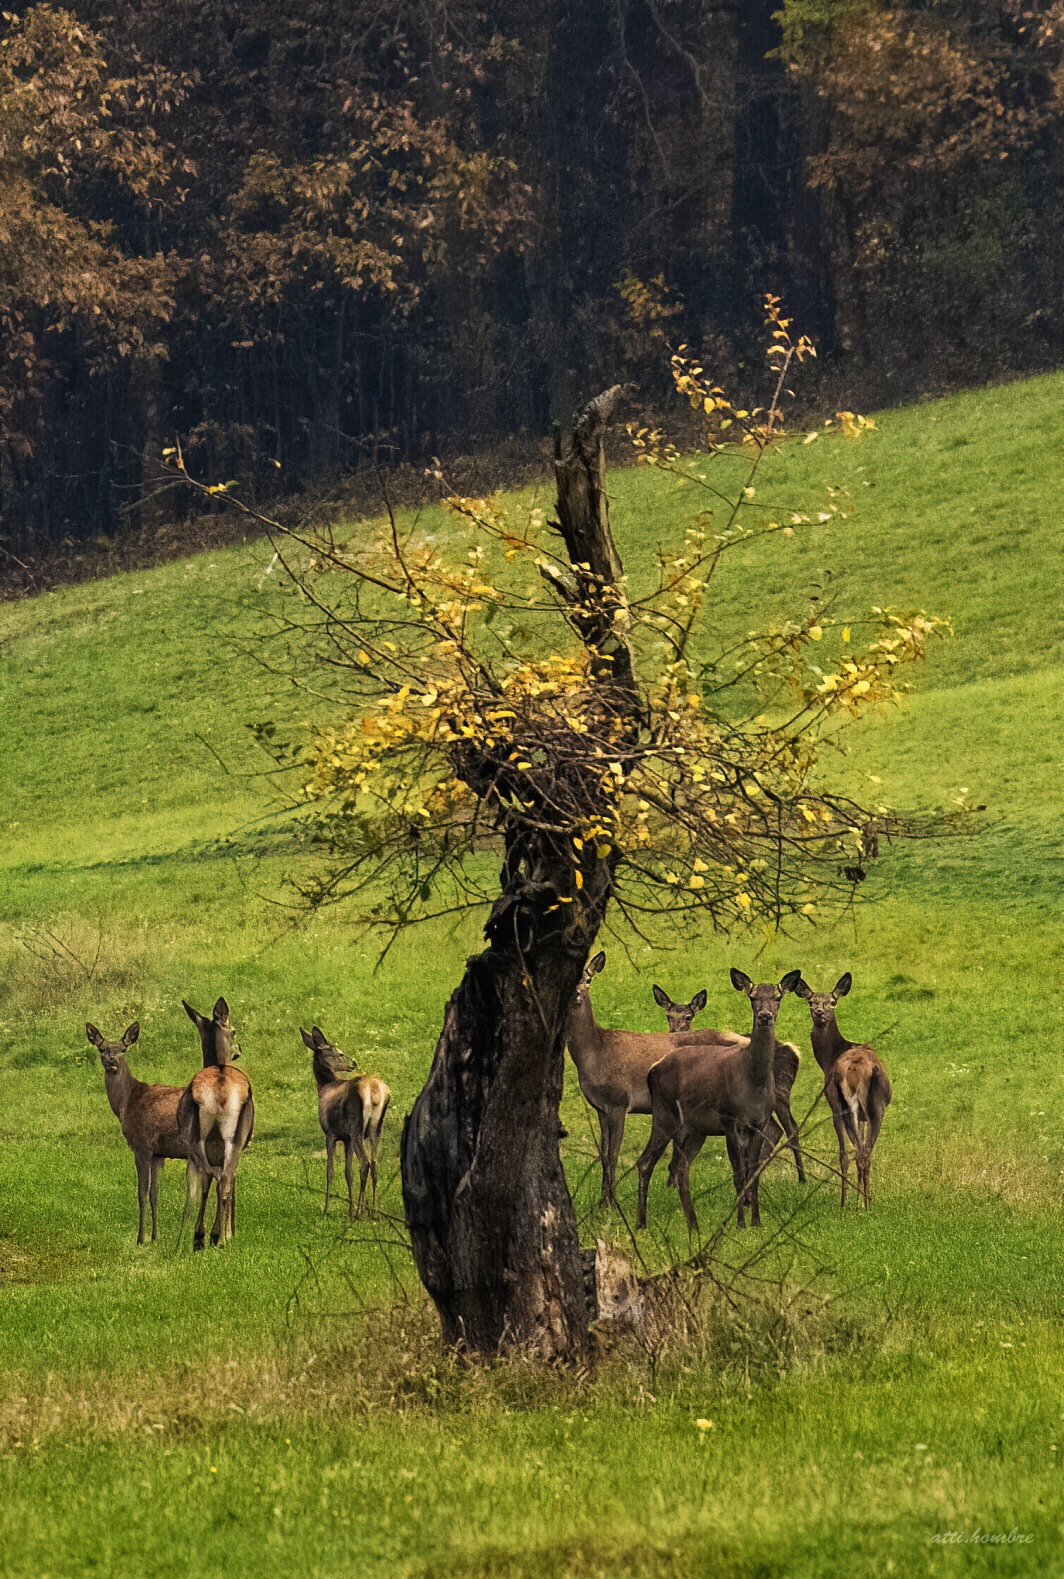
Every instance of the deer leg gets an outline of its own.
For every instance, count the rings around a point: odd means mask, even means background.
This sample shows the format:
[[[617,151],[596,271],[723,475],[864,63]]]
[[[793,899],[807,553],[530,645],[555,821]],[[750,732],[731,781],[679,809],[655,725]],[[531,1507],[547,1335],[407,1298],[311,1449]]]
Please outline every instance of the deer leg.
[[[225,1169],[216,1184],[216,1214],[210,1237],[212,1245],[216,1246],[226,1242],[229,1236],[228,1230],[232,1183],[232,1175]]]
[[[159,1177],[164,1165],[164,1158],[153,1158],[150,1165],[149,1200],[151,1216],[151,1239],[153,1243],[157,1241],[157,1205]]]
[[[639,1190],[637,1224],[638,1228],[645,1228],[647,1203],[650,1181],[655,1168],[670,1141],[675,1135],[675,1131],[671,1134],[655,1114],[649,1140],[637,1163]]]
[[[747,1151],[747,1196],[751,1214],[751,1226],[760,1228],[759,1193],[763,1162],[773,1153],[783,1133],[779,1124],[770,1116],[769,1122],[774,1132],[770,1137],[758,1128],[749,1132]]]
[[[609,1117],[608,1165],[609,1169],[609,1198],[611,1204],[616,1205],[616,1183],[617,1169],[625,1131],[626,1111],[622,1108],[612,1112]]]
[[[679,1154],[682,1148],[690,1165],[696,1159],[704,1145],[706,1137],[681,1130],[673,1142],[673,1156],[671,1161],[667,1183],[669,1187],[676,1187],[679,1167]]]
[[[806,1179],[798,1129],[791,1110],[788,1096],[778,1091],[775,1109],[775,1117],[785,1132],[789,1146],[794,1158],[799,1182],[804,1184]]]
[[[150,1158],[137,1155],[135,1159],[136,1163],[138,1190],[139,1222],[137,1243],[140,1247],[145,1241],[145,1210],[149,1187],[150,1171],[151,1165]]]
[[[376,1203],[378,1172],[378,1150],[380,1135],[379,1129],[370,1139],[368,1147],[372,1197],[371,1216],[376,1219]]]
[[[353,1201],[353,1144],[348,1138],[344,1143],[344,1168],[348,1199],[348,1214],[349,1220],[355,1216]]]
[[[600,1200],[600,1205],[608,1207],[613,1203],[612,1189],[609,1170],[610,1134],[610,1120],[606,1109],[596,1109],[600,1131],[599,1151],[602,1176]]]
[[[355,1215],[362,1218],[365,1208],[365,1199],[368,1179],[370,1171],[370,1162],[362,1139],[356,1136],[353,1141],[353,1148],[359,1159],[360,1177],[360,1192]]]
[[[745,1228],[744,1202],[745,1190],[744,1168],[740,1143],[734,1127],[729,1127],[725,1136],[728,1155],[732,1170],[737,1202],[736,1210],[737,1216],[737,1225],[740,1230]]]
[[[197,1208],[193,1236],[193,1246],[195,1252],[204,1248],[204,1223],[207,1199],[210,1186],[210,1175],[202,1173],[191,1159],[188,1164],[187,1176],[188,1184],[188,1204]]]
[[[336,1137],[330,1134],[326,1138],[326,1178],[325,1201],[323,1214],[327,1216],[333,1179],[334,1161],[334,1154],[336,1143]]]
[[[839,1169],[841,1180],[841,1206],[845,1208],[847,1195],[849,1162],[847,1150],[847,1132],[844,1118],[841,1114],[833,1113],[833,1120],[838,1142],[839,1154]]]
[[[674,1158],[676,1169],[676,1185],[690,1234],[695,1237],[700,1230],[690,1191],[690,1156],[684,1148],[680,1147],[674,1150]]]
[[[880,1131],[883,1119],[883,1112],[873,1106],[869,1116],[866,1146],[866,1163],[865,1206],[869,1206],[871,1162],[872,1153]]]

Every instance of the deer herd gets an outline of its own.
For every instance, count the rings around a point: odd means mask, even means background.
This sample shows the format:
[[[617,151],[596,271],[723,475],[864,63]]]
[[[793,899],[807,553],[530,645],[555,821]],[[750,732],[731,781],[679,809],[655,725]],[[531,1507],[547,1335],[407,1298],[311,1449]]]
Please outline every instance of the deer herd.
[[[800,1137],[789,1100],[801,1062],[798,1046],[776,1038],[776,1023],[784,997],[790,992],[805,1000],[810,1010],[812,1044],[838,1143],[842,1206],[846,1205],[851,1148],[855,1158],[858,1199],[869,1206],[872,1153],[892,1091],[886,1068],[870,1045],[847,1041],[836,1023],[836,1006],[853,984],[847,971],[827,994],[814,992],[795,969],[776,983],[754,983],[742,970],[731,969],[731,985],[749,999],[753,1018],[749,1034],[692,1026],[708,999],[704,989],[686,1003],[675,1002],[656,984],[653,997],[667,1017],[667,1032],[641,1033],[603,1027],[596,1022],[589,987],[607,960],[602,951],[587,963],[574,996],[567,1042],[583,1095],[598,1116],[603,1206],[615,1205],[617,1167],[628,1114],[650,1115],[651,1135],[638,1161],[638,1227],[645,1228],[649,1186],[658,1161],[672,1142],[669,1183],[676,1186],[691,1233],[699,1229],[690,1191],[690,1167],[708,1137],[724,1137],[734,1182],[738,1226],[760,1226],[759,1185],[764,1166],[784,1138],[792,1153],[800,1183],[806,1179]],[[210,1242],[225,1243],[235,1232],[237,1166],[254,1130],[254,1102],[250,1080],[234,1066],[241,1053],[225,998],[217,999],[210,1019],[183,1003],[199,1034],[203,1063],[185,1088],[146,1084],[132,1076],[125,1055],[140,1037],[139,1023],[131,1024],[119,1042],[108,1042],[93,1024],[86,1025],[87,1038],[99,1051],[109,1101],[136,1162],[139,1206],[138,1245],[145,1242],[145,1205],[151,1206],[151,1240],[156,1240],[158,1177],[167,1158],[187,1162],[187,1211],[195,1209],[194,1249],[203,1249],[205,1212],[211,1183],[216,1187],[216,1215]],[[309,1053],[326,1147],[325,1213],[332,1193],[335,1146],[343,1145],[349,1216],[363,1215],[369,1181],[376,1210],[378,1149],[391,1094],[383,1080],[364,1074],[315,1027],[299,1033]],[[353,1157],[361,1169],[357,1208],[353,1196]]]

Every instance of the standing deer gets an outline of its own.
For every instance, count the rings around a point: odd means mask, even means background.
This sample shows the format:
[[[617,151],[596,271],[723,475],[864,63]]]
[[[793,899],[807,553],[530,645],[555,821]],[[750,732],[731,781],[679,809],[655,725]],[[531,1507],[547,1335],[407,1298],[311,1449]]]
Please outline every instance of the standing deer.
[[[179,1120],[190,1160],[196,1167],[189,1172],[189,1203],[198,1206],[193,1242],[195,1250],[203,1249],[206,1200],[205,1179],[215,1178],[217,1186],[217,1212],[211,1232],[211,1244],[225,1243],[235,1232],[235,1175],[241,1155],[253,1136],[254,1104],[250,1080],[232,1064],[240,1054],[226,999],[219,997],[208,1020],[183,1000],[183,1006],[199,1032],[204,1064],[181,1095]],[[210,1163],[205,1145],[215,1136],[222,1144],[221,1167]]]
[[[689,1044],[678,1047],[650,1069],[648,1079],[653,1120],[650,1139],[637,1164],[639,1179],[638,1225],[645,1228],[647,1195],[652,1174],[669,1141],[673,1141],[678,1187],[690,1232],[697,1233],[698,1224],[690,1193],[690,1140],[724,1134],[733,1173],[739,1228],[745,1227],[744,1208],[749,1207],[753,1227],[759,1227],[759,1174],[765,1145],[775,1145],[774,1088],[775,1025],[782,999],[800,981],[800,971],[791,971],[778,983],[754,984],[744,972],[731,969],[732,985],[750,998],[754,1021],[750,1036],[727,1045],[710,1046]]]
[[[852,974],[846,971],[829,994],[815,993],[802,978],[793,990],[809,1004],[812,1022],[812,1047],[825,1078],[824,1088],[838,1140],[842,1206],[846,1203],[849,1161],[846,1144],[849,1140],[855,1150],[858,1196],[869,1207],[871,1157],[886,1110],[892,1099],[892,1086],[884,1064],[868,1044],[854,1044],[843,1037],[837,1025],[835,1010],[838,999],[848,994],[852,985]]]
[[[786,1136],[794,1158],[799,1182],[804,1184],[806,1179],[798,1129],[791,1110],[790,1095],[800,1067],[800,1050],[795,1044],[777,1041],[773,1068],[775,1097],[774,1115]],[[687,1003],[677,1003],[659,986],[655,985],[652,990],[655,1001],[665,1011],[670,1031],[682,1032],[690,1029],[695,1016],[705,1007],[707,996],[704,988]],[[704,1142],[705,1137],[692,1137],[691,1144],[685,1147],[689,1160],[693,1162]],[[669,1185],[676,1184],[676,1164],[674,1159],[669,1175]]]
[[[652,1110],[647,1078],[650,1068],[680,1045],[691,1042],[701,1046],[737,1045],[746,1039],[736,1034],[708,1029],[683,1033],[638,1033],[598,1026],[590,999],[590,982],[605,967],[606,955],[602,951],[587,963],[574,997],[568,1032],[568,1048],[577,1070],[581,1091],[599,1117],[602,1176],[601,1205],[616,1205],[615,1190],[616,1170],[628,1113],[647,1114]]]
[[[85,1027],[88,1040],[99,1051],[109,1103],[121,1126],[124,1137],[134,1156],[137,1173],[139,1213],[138,1246],[145,1243],[145,1203],[150,1205],[152,1243],[157,1240],[157,1206],[158,1180],[166,1159],[187,1160],[188,1153],[178,1122],[178,1106],[184,1088],[143,1083],[132,1075],[124,1055],[139,1038],[140,1024],[134,1021],[125,1032],[120,1042],[106,1041],[99,1030],[89,1022]]]
[[[372,1182],[372,1216],[376,1209],[378,1151],[384,1120],[391,1098],[389,1087],[378,1078],[367,1075],[348,1080],[337,1079],[340,1074],[353,1072],[356,1066],[325,1037],[316,1025],[310,1034],[301,1029],[300,1034],[305,1045],[313,1055],[312,1068],[318,1091],[319,1120],[326,1140],[326,1185],[324,1213],[328,1212],[333,1177],[334,1153],[337,1140],[343,1144],[350,1217],[363,1215],[368,1175]],[[357,1209],[353,1206],[352,1153],[358,1156],[360,1168],[360,1190]]]

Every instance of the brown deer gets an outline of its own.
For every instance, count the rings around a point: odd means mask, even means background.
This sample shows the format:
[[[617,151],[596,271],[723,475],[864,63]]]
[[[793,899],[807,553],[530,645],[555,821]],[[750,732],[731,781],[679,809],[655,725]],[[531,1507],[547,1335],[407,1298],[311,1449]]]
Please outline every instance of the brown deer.
[[[382,1128],[391,1097],[389,1087],[378,1078],[366,1075],[347,1080],[338,1079],[339,1075],[353,1072],[356,1066],[314,1026],[310,1034],[301,1029],[300,1034],[305,1045],[313,1055],[312,1068],[318,1091],[319,1120],[326,1140],[326,1184],[324,1214],[328,1212],[333,1177],[334,1151],[338,1141],[343,1144],[349,1211],[349,1217],[363,1215],[368,1176],[372,1182],[371,1216],[376,1212],[377,1162]],[[353,1203],[352,1154],[358,1155],[360,1170],[360,1191],[356,1210]]]
[[[798,1129],[791,1110],[790,1095],[800,1067],[800,1050],[795,1044],[777,1041],[773,1069],[776,1100],[773,1114],[785,1134],[794,1158],[799,1182],[804,1184],[806,1179]],[[705,1007],[707,996],[704,988],[687,1003],[676,1003],[660,986],[654,985],[653,990],[654,1001],[665,1011],[670,1031],[682,1032],[690,1029],[695,1016]],[[689,1161],[693,1162],[704,1142],[705,1137],[693,1137],[686,1147]],[[676,1182],[675,1158],[670,1168],[668,1183],[674,1186]]]
[[[601,1205],[616,1205],[615,1191],[616,1171],[628,1114],[647,1114],[652,1111],[647,1076],[651,1067],[681,1044],[692,1042],[700,1046],[736,1045],[746,1040],[738,1034],[705,1029],[683,1033],[638,1033],[598,1026],[590,999],[590,982],[605,967],[606,955],[602,951],[587,963],[574,997],[568,1032],[568,1048],[577,1070],[581,1091],[599,1117],[602,1176]]]
[[[752,1034],[729,1045],[708,1046],[679,1045],[648,1072],[653,1122],[650,1139],[637,1164],[639,1179],[638,1225],[645,1228],[647,1195],[653,1171],[670,1140],[674,1142],[677,1184],[690,1231],[696,1234],[698,1225],[690,1193],[690,1142],[697,1137],[725,1135],[736,1190],[738,1227],[745,1227],[744,1208],[749,1208],[753,1227],[759,1227],[759,1176],[764,1147],[774,1145],[779,1130],[773,1119],[775,1026],[782,998],[800,979],[800,971],[789,972],[779,983],[754,984],[744,972],[732,968],[732,985],[750,999],[753,1012]]]
[[[99,1051],[109,1103],[121,1126],[123,1135],[134,1156],[137,1173],[139,1213],[138,1246],[145,1243],[145,1205],[150,1205],[152,1243],[157,1240],[157,1201],[159,1176],[167,1159],[187,1160],[188,1152],[178,1124],[178,1106],[184,1088],[144,1083],[134,1078],[124,1055],[140,1036],[139,1023],[135,1022],[127,1028],[120,1042],[106,1041],[99,1030],[89,1022],[85,1027],[88,1040]]]
[[[884,1064],[869,1044],[854,1044],[843,1037],[836,1023],[836,1003],[850,992],[853,976],[846,971],[829,994],[815,993],[802,978],[793,990],[809,1004],[812,1022],[812,1047],[818,1063],[824,1074],[824,1091],[831,1113],[838,1141],[841,1182],[841,1205],[846,1206],[849,1161],[846,1142],[848,1138],[856,1154],[858,1198],[868,1207],[870,1191],[871,1155],[879,1134],[886,1109],[892,1098],[892,1086]]]
[[[217,1211],[210,1238],[213,1245],[226,1242],[235,1233],[235,1176],[240,1157],[253,1136],[254,1106],[251,1084],[246,1075],[232,1066],[240,1053],[226,1000],[219,997],[208,1020],[183,1000],[183,1006],[199,1032],[204,1064],[180,1096],[179,1119],[189,1158],[194,1167],[189,1174],[190,1201],[198,1205],[193,1244],[197,1251],[204,1247],[205,1181],[213,1176],[217,1185]],[[210,1163],[206,1147],[212,1137],[222,1144],[221,1166]]]

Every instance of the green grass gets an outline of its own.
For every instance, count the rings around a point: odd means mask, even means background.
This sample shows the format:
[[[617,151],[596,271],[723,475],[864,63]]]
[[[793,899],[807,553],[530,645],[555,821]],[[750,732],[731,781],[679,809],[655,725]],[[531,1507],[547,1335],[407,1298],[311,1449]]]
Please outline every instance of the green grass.
[[[470,1373],[439,1357],[398,1232],[397,1132],[430,1061],[445,999],[478,935],[475,921],[405,939],[375,974],[375,951],[338,912],[294,932],[275,905],[290,859],[269,813],[244,725],[269,716],[301,721],[306,707],[232,642],[270,558],[254,544],[0,608],[0,1574],[9,1576],[285,1574],[858,1576],[1051,1572],[1064,1530],[1064,1146],[1060,1143],[1064,848],[1059,809],[1064,732],[1063,606],[1064,378],[1050,377],[882,415],[877,432],[854,445],[823,439],[773,460],[757,485],[766,497],[802,504],[839,485],[858,506],[853,520],[739,551],[715,591],[722,629],[801,606],[810,588],[840,586],[839,608],[916,604],[954,616],[957,638],[934,651],[905,707],[861,732],[845,772],[881,778],[884,799],[925,806],[966,787],[990,808],[983,837],[888,852],[854,914],[769,947],[756,974],[800,966],[816,987],[851,968],[856,986],[839,1014],[845,1031],[875,1040],[896,1090],[878,1150],[873,1212],[840,1214],[830,1183],[803,1193],[783,1160],[763,1187],[770,1226],[800,1207],[798,1273],[827,1264],[835,1303],[791,1338],[789,1360],[750,1339],[665,1357],[608,1355],[595,1377],[544,1377],[518,1367]],[[241,1168],[240,1236],[228,1250],[194,1257],[179,1236],[183,1187],[176,1164],[163,1179],[160,1243],[136,1249],[134,1171],[82,1029],[88,1018],[113,1035],[136,1016],[144,1029],[130,1062],[145,1079],[183,1082],[199,1056],[180,998],[205,1008],[221,991],[231,1002],[258,1101],[257,1139]],[[315,1021],[393,1086],[380,1225],[321,1220],[322,1142],[299,1025]],[[708,987],[707,1024],[742,1023],[726,965],[754,966],[752,940],[712,938],[680,952],[664,930],[657,946],[611,938],[595,1004],[603,1022],[655,1028],[652,981],[680,996]],[[633,470],[613,476],[617,535],[636,575],[692,507],[691,494]],[[595,1212],[592,1126],[569,1069],[564,1151],[585,1231],[627,1242],[623,1222]],[[723,1218],[730,1194],[722,1148],[710,1142],[695,1168],[702,1221]],[[647,1257],[687,1247],[678,1204],[658,1172]],[[631,1120],[620,1199],[630,1221],[645,1120]],[[976,1530],[1034,1535],[1029,1544],[943,1546],[932,1535]],[[806,1010],[788,999],[781,1027],[808,1048]],[[808,1067],[794,1092],[797,1112],[817,1093]]]

